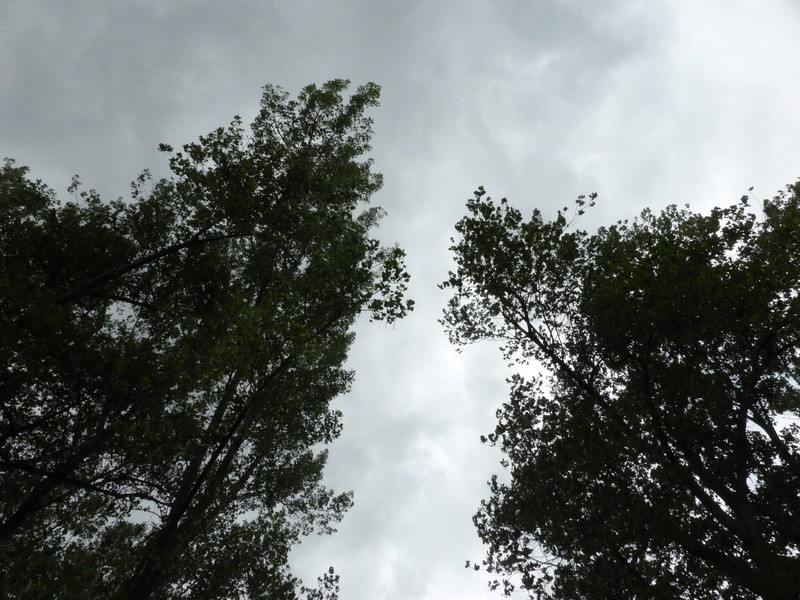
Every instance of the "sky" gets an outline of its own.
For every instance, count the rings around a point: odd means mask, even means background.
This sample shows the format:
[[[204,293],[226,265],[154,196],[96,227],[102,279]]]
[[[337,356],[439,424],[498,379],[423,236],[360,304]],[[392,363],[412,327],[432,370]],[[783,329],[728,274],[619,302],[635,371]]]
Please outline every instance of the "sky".
[[[753,185],[755,197],[768,198],[800,175],[800,5],[794,0],[637,0],[593,2],[573,0],[418,1],[320,0],[3,0],[0,4],[0,156],[9,156],[63,195],[74,173],[108,199],[127,196],[129,182],[146,167],[159,177],[167,174],[166,158],[156,151],[159,142],[180,146],[240,115],[248,122],[256,114],[263,85],[275,83],[295,95],[305,85],[340,78],[382,85],[381,106],[372,112],[375,123],[372,157],[386,184],[372,201],[388,210],[378,237],[406,248],[416,312],[392,327],[361,322],[348,365],[357,372],[353,391],[334,402],[344,413],[344,433],[331,447],[325,481],[336,490],[354,490],[356,503],[333,536],[308,537],[291,555],[294,572],[310,584],[332,563],[341,577],[341,600],[483,600],[500,596],[486,589],[486,576],[463,566],[485,555],[470,519],[488,493],[486,481],[501,470],[499,452],[480,443],[479,436],[494,429],[495,411],[506,398],[508,370],[495,346],[486,343],[455,352],[437,321],[448,296],[437,288],[451,266],[450,238],[472,192],[482,184],[493,198],[506,197],[526,214],[537,207],[549,216],[580,194],[599,193],[598,205],[580,224],[589,229],[674,203],[700,210],[732,204]]]

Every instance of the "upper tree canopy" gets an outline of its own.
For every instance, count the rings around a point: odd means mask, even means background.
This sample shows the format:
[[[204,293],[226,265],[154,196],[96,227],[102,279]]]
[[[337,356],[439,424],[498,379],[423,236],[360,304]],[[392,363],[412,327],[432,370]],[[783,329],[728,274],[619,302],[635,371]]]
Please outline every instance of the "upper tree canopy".
[[[468,203],[469,214],[456,225],[459,236],[453,247],[457,267],[443,286],[454,291],[443,320],[454,344],[499,338],[507,357],[543,365],[546,374],[540,378],[513,377],[510,399],[498,413],[499,425],[489,439],[507,454],[511,481],[491,480],[491,495],[474,518],[480,534],[490,548],[484,564],[505,579],[508,593],[515,577],[535,598],[656,598],[797,599],[800,586],[800,383],[798,373],[800,330],[800,183],[763,204],[761,218],[750,213],[746,196],[739,204],[703,215],[671,206],[658,215],[645,211],[634,223],[621,222],[591,234],[573,228],[562,213],[549,222],[536,210],[528,221],[504,200],[496,204],[480,189]],[[588,200],[580,197],[580,214]]]
[[[326,455],[317,449],[340,434],[340,413],[329,408],[329,401],[349,388],[353,374],[343,369],[356,317],[362,312],[390,322],[405,315],[413,303],[403,299],[407,281],[401,248],[381,246],[370,234],[382,210],[365,206],[382,181],[363,157],[369,149],[371,121],[364,112],[378,103],[379,87],[369,83],[345,99],[346,80],[306,88],[295,101],[276,87],[265,87],[260,111],[248,132],[237,119],[175,152],[167,145],[173,177],[153,182],[146,173],[135,181],[130,202],[107,202],[73,184],[76,201],[64,203],[8,160],[0,173],[0,417],[0,596],[11,598],[295,598],[298,584],[287,570],[288,549],[310,530],[330,531],[351,503],[350,493],[336,495],[319,484]],[[322,582],[333,592],[336,578],[329,573]]]

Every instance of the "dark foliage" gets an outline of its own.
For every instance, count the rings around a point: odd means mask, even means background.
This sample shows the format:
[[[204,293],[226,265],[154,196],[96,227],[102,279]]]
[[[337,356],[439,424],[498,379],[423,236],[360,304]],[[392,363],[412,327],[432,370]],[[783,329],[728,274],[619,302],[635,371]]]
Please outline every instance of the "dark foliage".
[[[351,504],[351,493],[335,494],[320,484],[326,454],[318,449],[340,433],[340,414],[329,407],[330,400],[348,389],[353,374],[343,368],[356,318],[363,310],[391,323],[412,308],[403,298],[407,277],[400,248],[383,248],[369,234],[382,212],[365,206],[382,181],[362,156],[369,148],[371,121],[363,112],[378,103],[379,88],[369,83],[344,100],[348,82],[336,80],[319,87],[308,86],[295,101],[277,88],[266,86],[258,116],[247,133],[239,118],[175,152],[164,144],[174,177],[153,182],[146,172],[134,182],[130,202],[105,202],[73,181],[74,202],[61,203],[49,189],[8,160],[0,173],[0,486],[0,594],[5,598],[296,598],[300,585],[286,567],[289,548],[310,531],[330,532]],[[322,581],[333,597],[337,580],[332,573]],[[314,598],[328,597],[323,590],[305,590]]]
[[[537,210],[528,221],[505,201],[494,203],[480,189],[468,203],[469,215],[456,224],[459,237],[453,247],[457,267],[443,286],[454,291],[443,320],[454,343],[464,344],[486,339],[501,339],[506,358],[542,366],[541,377],[512,377],[510,399],[498,413],[499,424],[488,440],[505,451],[510,480],[491,479],[491,495],[474,518],[479,532],[489,548],[484,567],[500,575],[496,587],[526,589],[531,597],[567,599],[652,598],[796,599],[800,588],[800,478],[798,358],[800,332],[800,184],[764,203],[760,218],[751,213],[746,196],[739,204],[703,215],[671,206],[658,215],[646,210],[634,223],[621,222],[591,234],[575,229],[563,213],[547,222]],[[578,215],[594,202],[594,196],[578,199]]]

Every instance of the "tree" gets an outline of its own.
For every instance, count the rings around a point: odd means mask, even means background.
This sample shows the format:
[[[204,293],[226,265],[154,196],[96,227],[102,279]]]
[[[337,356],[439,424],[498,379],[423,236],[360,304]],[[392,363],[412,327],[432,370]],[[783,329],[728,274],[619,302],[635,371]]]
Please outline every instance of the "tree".
[[[328,404],[349,388],[353,375],[343,367],[360,312],[391,323],[412,309],[412,301],[403,299],[408,279],[400,247],[383,247],[369,235],[383,211],[365,206],[382,181],[362,155],[370,149],[371,122],[364,112],[378,103],[379,87],[369,83],[344,100],[349,81],[334,80],[320,87],[307,86],[295,101],[277,87],[265,87],[259,114],[246,134],[239,118],[175,152],[164,144],[173,177],[154,182],[146,171],[133,183],[131,201],[103,202],[94,191],[85,192],[73,181],[74,202],[60,203],[52,191],[7,159],[0,175],[0,349],[0,533],[0,589],[7,598],[294,598],[300,589],[287,566],[288,549],[313,530],[331,532],[351,503],[352,493],[335,494],[320,484],[326,453],[319,448],[339,435],[341,415]],[[323,582],[333,598],[337,579],[331,572]],[[302,589],[312,597],[322,597],[323,591]]]
[[[508,593],[520,585],[536,598],[659,598],[796,599],[800,585],[800,390],[798,356],[800,337],[800,183],[763,204],[763,217],[757,218],[748,210],[748,199],[705,215],[670,206],[658,215],[646,210],[633,223],[621,222],[588,235],[562,213],[548,222],[537,209],[528,221],[504,199],[495,204],[481,188],[467,204],[469,214],[455,226],[459,235],[452,248],[457,266],[443,286],[453,291],[442,321],[455,345],[499,338],[506,360],[540,365],[541,376],[512,375],[510,398],[498,412],[498,425],[487,441],[502,447],[509,478],[491,477],[491,495],[473,519],[489,551],[483,565],[501,577],[493,584]],[[579,196],[576,217],[595,201]]]

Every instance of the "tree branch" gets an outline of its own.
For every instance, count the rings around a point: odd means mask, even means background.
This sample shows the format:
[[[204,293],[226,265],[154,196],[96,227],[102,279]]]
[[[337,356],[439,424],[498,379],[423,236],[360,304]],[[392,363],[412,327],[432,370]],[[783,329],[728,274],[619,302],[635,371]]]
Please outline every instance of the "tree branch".
[[[205,238],[198,237],[209,230],[212,226],[209,226],[185,242],[174,244],[163,249],[149,254],[128,264],[104,273],[83,284],[77,286],[57,296],[56,301],[62,304],[69,303],[103,285],[117,279],[122,276],[161,259],[169,255],[174,254],[185,248],[232,239],[247,237],[251,234],[228,234]]]

